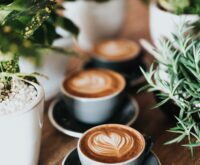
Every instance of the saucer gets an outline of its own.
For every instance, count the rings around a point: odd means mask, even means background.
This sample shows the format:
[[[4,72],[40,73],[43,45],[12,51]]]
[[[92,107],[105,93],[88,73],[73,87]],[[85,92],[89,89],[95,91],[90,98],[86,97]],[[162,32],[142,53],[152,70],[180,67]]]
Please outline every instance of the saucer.
[[[62,163],[62,165],[81,165],[81,163],[79,159],[77,149],[75,149],[69,153],[64,159]],[[156,155],[156,154],[151,151],[145,158],[144,163],[141,165],[161,165],[161,164],[157,156]]]
[[[80,138],[83,134],[84,132],[93,127],[97,125],[89,125],[78,121],[70,114],[69,110],[64,102],[61,98],[54,100],[51,104],[49,108],[48,114],[49,118],[50,121],[55,128],[65,134],[73,137]],[[127,125],[129,126],[133,124],[136,120],[138,116],[139,112],[139,108],[138,104],[136,100],[130,97],[126,97],[123,102],[119,109],[113,116],[110,120],[101,124],[106,124],[113,123]]]
[[[131,71],[128,73],[121,72],[122,76],[123,74],[124,76],[127,81],[128,85],[131,89],[131,87],[136,87],[144,83],[145,81],[145,79],[142,73],[138,67],[138,70],[133,72]],[[92,61],[89,61],[85,63],[83,67],[83,68],[87,69],[91,68],[95,68],[95,66],[94,66]],[[141,67],[145,70],[146,70],[146,66],[143,61],[140,65],[140,67]]]

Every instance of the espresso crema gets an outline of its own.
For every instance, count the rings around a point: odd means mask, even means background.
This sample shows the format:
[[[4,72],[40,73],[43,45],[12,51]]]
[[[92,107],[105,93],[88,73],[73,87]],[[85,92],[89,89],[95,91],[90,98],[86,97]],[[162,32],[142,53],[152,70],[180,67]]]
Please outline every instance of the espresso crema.
[[[88,132],[81,140],[80,143],[80,147],[83,153],[90,158],[97,161],[105,163],[117,163],[127,161],[139,155],[144,149],[145,142],[144,141],[140,134],[136,131],[130,128],[130,129],[125,126],[118,126],[111,124],[110,125],[102,126],[97,127]]]
[[[128,60],[134,58],[139,55],[140,51],[140,47],[136,42],[128,40],[108,40],[110,41],[105,41],[100,43],[96,45],[94,49],[95,57],[96,57],[103,60],[114,61],[121,61]]]
[[[80,97],[93,98],[95,98],[107,96],[117,93],[123,90],[125,86],[125,81],[123,77],[119,74],[113,71],[108,70],[104,69],[89,69],[91,70],[87,70],[81,71],[70,76],[65,80],[63,85],[65,89],[69,94]]]

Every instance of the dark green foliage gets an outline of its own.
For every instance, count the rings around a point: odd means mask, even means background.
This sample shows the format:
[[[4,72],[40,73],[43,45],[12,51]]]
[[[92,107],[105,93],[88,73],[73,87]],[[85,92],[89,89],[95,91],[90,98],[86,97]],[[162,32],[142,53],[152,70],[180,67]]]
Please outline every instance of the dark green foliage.
[[[70,19],[67,18],[63,18],[61,17],[57,19],[56,24],[64,29],[66,29],[67,30],[73,34],[77,37],[78,36],[79,30]]]
[[[10,75],[18,74],[20,71],[19,64],[19,60],[18,56],[13,56],[15,57],[2,61],[0,61],[0,83],[3,83],[4,85],[4,89],[5,91],[9,90],[11,88],[11,84],[12,76]],[[1,88],[0,93],[2,96],[2,90]],[[6,94],[8,92],[5,92],[5,93]],[[1,95],[0,98],[2,98]]]
[[[198,0],[158,0],[159,3],[164,9],[169,10],[174,13],[179,14],[200,14],[200,1]]]
[[[4,83],[7,89],[9,89],[12,76],[16,76],[36,82],[38,81],[33,77],[39,74],[34,74],[28,75],[20,73],[19,65],[19,61],[18,56],[24,56],[34,58],[38,65],[41,61],[41,50],[46,49],[50,49],[67,54],[76,54],[72,51],[52,46],[54,40],[61,37],[56,33],[56,29],[58,26],[69,31],[71,33],[76,37],[80,31],[72,21],[57,14],[57,10],[62,10],[63,8],[61,5],[56,3],[56,0],[0,0],[0,53],[8,56],[12,59],[7,59],[0,62],[1,67],[0,76],[0,81]],[[94,0],[100,2],[105,2],[109,0]]]
[[[35,59],[35,60],[38,65],[41,61],[41,54],[42,50],[46,49],[50,49],[61,52],[67,54],[74,54],[73,51],[55,47],[52,44],[54,40],[61,37],[56,33],[57,26],[61,26],[65,29],[69,29],[71,33],[77,36],[79,31],[77,27],[69,20],[56,14],[57,9],[61,9],[60,5],[55,2],[55,0],[4,0],[0,0],[0,58],[2,58],[0,62],[0,83],[4,84],[5,91],[9,90],[11,86],[11,80],[13,76],[16,76],[30,81],[37,82],[35,76],[40,75],[35,73],[31,74],[24,74],[20,73],[19,62],[19,56],[23,56]],[[0,94],[2,94],[1,90]]]
[[[4,53],[11,53],[35,58],[36,61],[41,61],[39,56],[41,48],[56,49],[52,46],[52,42],[56,39],[61,37],[56,33],[56,28],[59,26],[69,31],[76,36],[78,35],[79,31],[77,27],[69,20],[56,14],[56,10],[61,6],[53,0],[32,0],[28,1],[24,0],[15,0],[8,5],[4,5],[3,6],[4,2],[0,3],[0,50]]]
[[[0,64],[0,73],[4,72],[8,73],[12,73],[10,74],[15,73],[19,73],[20,71],[20,69],[18,63],[18,59],[10,59],[12,60],[5,61],[1,61]]]

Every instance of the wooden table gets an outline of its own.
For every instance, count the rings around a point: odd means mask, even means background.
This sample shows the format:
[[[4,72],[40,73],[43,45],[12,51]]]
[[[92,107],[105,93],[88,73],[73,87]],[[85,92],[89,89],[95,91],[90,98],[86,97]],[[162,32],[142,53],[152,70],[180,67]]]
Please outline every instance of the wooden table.
[[[133,125],[133,127],[144,133],[152,136],[155,143],[153,149],[160,159],[163,165],[200,165],[200,151],[197,152],[195,160],[192,160],[189,151],[186,149],[177,145],[164,146],[163,143],[172,138],[173,138],[173,135],[165,131],[172,123],[169,119],[161,110],[157,109],[151,110],[151,108],[155,103],[154,97],[152,94],[143,92],[145,93],[136,94],[132,93],[139,103],[140,107],[140,114],[138,120]],[[54,128],[49,121],[47,116],[48,104],[47,102],[45,113],[44,127],[43,132],[41,150],[39,165],[60,165],[64,157],[69,151],[75,147],[77,143],[77,139],[67,136],[61,133]],[[138,0],[129,0],[126,20],[123,28],[120,33],[119,37],[128,38],[136,40],[143,37],[149,39],[150,39],[149,33],[148,20],[148,7],[143,4]],[[145,60],[148,64],[153,59],[148,55]]]

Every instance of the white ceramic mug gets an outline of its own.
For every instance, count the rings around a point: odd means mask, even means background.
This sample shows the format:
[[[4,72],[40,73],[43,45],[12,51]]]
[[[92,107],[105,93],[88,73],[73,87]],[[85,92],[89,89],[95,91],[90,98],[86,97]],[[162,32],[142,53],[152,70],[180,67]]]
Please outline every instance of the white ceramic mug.
[[[40,151],[40,145],[41,137],[43,122],[44,98],[44,92],[41,86],[34,83],[28,82],[34,86],[38,93],[36,100],[27,108],[16,113],[15,113],[4,116],[0,116],[0,133],[1,131],[0,140],[0,164],[3,165],[37,165]]]
[[[64,84],[65,78],[64,80],[61,84],[61,91],[63,95],[63,98],[68,108],[75,118],[82,122],[89,124],[99,124],[104,122],[110,118],[111,118],[113,114],[117,108],[118,104],[119,106],[122,100],[123,101],[124,96],[124,92],[126,85],[125,78],[124,81],[124,87],[119,91],[113,94],[107,96],[96,98],[90,98],[78,97],[71,94],[66,91],[63,84]]]

